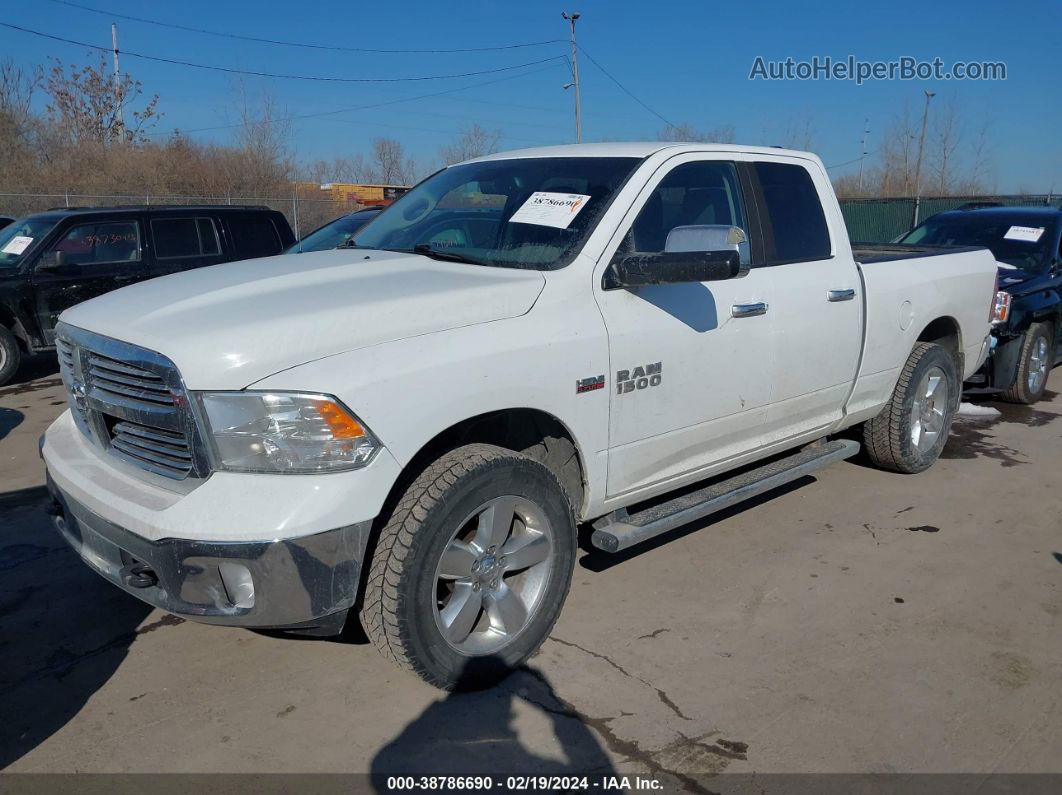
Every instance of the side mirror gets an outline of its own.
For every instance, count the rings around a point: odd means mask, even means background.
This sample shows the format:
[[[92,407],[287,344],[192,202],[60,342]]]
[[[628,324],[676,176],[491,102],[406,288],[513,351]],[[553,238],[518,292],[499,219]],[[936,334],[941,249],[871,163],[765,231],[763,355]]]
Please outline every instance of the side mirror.
[[[48,269],[61,267],[66,265],[65,252],[56,250],[44,252],[39,261],[37,267],[41,269]]]
[[[668,252],[626,255],[618,258],[612,262],[603,277],[603,289],[617,289],[658,284],[685,283],[728,280],[742,276],[748,271],[748,266],[741,264],[740,254],[736,251],[698,251],[694,252]]]
[[[744,276],[748,271],[748,243],[744,232],[740,227],[725,225],[690,225],[674,227],[668,234],[664,252],[620,256],[613,260],[603,277],[603,289],[615,289],[656,284],[720,281]]]

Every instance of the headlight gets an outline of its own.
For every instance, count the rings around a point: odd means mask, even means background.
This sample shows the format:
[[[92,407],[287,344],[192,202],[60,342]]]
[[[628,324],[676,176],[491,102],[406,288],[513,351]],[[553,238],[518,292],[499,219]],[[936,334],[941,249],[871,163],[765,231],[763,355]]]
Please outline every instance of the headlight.
[[[205,392],[198,395],[206,417],[213,442],[215,468],[232,471],[306,473],[352,469],[365,466],[380,447],[379,443],[361,422],[333,397],[327,395],[277,392]]]

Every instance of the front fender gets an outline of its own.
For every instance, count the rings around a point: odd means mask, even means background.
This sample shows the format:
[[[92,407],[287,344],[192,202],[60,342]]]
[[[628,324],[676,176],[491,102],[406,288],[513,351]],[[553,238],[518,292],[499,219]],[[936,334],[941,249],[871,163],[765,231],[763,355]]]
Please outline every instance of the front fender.
[[[1029,294],[1014,298],[1011,310],[1011,321],[1008,325],[1008,330],[1018,334],[1023,334],[1032,323],[1047,320],[1057,322],[1060,312],[1060,301],[1059,292],[1054,289],[1043,289]]]
[[[599,314],[569,313],[563,322],[559,316],[549,319],[532,311],[531,315],[391,342],[314,361],[264,378],[248,388],[323,392],[337,396],[356,413],[404,468],[432,438],[465,420],[505,409],[534,409],[553,416],[570,430],[584,463],[589,497],[603,493],[608,431],[609,392],[607,388],[577,394],[576,387],[579,380],[609,373],[607,340]]]

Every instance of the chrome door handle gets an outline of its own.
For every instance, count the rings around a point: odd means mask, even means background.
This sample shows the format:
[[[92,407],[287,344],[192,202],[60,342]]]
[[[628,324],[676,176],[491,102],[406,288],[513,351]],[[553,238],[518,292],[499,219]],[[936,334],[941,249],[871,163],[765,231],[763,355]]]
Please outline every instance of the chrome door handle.
[[[761,302],[746,304],[736,304],[731,306],[731,314],[733,318],[743,318],[757,316],[766,314],[768,307],[767,303]]]
[[[856,292],[854,289],[849,288],[845,289],[837,289],[829,290],[827,296],[829,302],[835,302],[846,301],[854,299]]]

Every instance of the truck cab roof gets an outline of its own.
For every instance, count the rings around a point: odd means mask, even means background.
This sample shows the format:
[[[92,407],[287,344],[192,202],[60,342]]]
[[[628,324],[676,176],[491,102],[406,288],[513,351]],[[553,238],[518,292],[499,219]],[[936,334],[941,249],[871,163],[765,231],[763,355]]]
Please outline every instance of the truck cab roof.
[[[649,141],[645,142],[617,142],[574,144],[532,148],[495,153],[465,162],[530,158],[597,157],[631,157],[643,159],[664,150],[671,150],[675,153],[713,151],[751,154],[796,156],[817,161],[818,157],[812,153],[775,147],[763,147],[716,143],[672,142]]]

